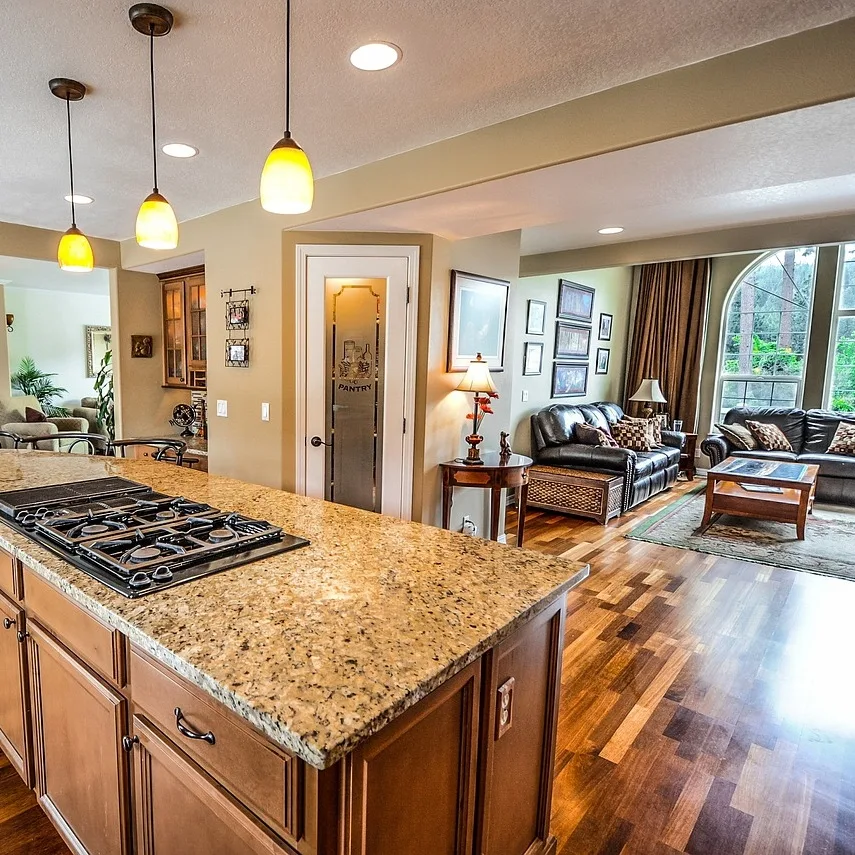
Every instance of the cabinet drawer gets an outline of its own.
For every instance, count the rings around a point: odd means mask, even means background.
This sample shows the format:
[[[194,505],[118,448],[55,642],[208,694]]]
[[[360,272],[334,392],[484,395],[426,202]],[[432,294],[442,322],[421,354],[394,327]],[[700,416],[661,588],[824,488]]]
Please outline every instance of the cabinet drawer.
[[[178,676],[132,647],[130,662],[130,686],[135,712],[142,712],[183,750],[218,780],[237,798],[252,809],[276,831],[298,841],[302,835],[303,797],[303,763],[279,749],[223,707]],[[182,727],[199,734],[212,734],[214,743],[188,737],[179,731],[176,710],[180,710]]]
[[[20,595],[18,580],[18,573],[15,560],[12,556],[3,550],[0,550],[0,590],[13,599],[20,599]]]
[[[66,597],[63,593],[28,569],[24,567],[24,587],[26,608],[29,613],[38,618],[39,622],[89,665],[119,686],[124,686],[125,640],[121,633],[105,625]]]

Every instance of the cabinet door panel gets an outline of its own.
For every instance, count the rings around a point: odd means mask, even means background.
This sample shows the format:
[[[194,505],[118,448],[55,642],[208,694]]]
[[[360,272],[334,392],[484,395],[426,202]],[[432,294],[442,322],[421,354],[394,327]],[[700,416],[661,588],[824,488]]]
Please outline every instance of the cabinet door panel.
[[[31,679],[37,792],[41,804],[74,851],[97,855],[122,855],[129,851],[129,791],[126,756],[121,747],[121,737],[125,731],[126,701],[35,623],[29,622]]]
[[[293,851],[270,835],[264,827],[196,765],[189,757],[179,750],[142,716],[134,716],[133,733],[138,741],[134,750],[134,767],[136,802],[135,815],[138,855],[257,855],[287,855]]]
[[[0,593],[0,747],[28,786],[32,786],[32,770],[29,746],[25,660],[25,646],[19,641],[18,632],[24,632],[24,612]]]

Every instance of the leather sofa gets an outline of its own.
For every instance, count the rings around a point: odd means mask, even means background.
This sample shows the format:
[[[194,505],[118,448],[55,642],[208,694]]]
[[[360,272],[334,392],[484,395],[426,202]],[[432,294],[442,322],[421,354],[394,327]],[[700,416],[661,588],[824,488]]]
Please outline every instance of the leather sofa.
[[[651,451],[643,452],[620,448],[587,445],[575,441],[574,429],[576,424],[583,423],[606,429],[623,418],[624,412],[617,404],[609,402],[577,405],[554,404],[531,416],[533,458],[537,464],[564,467],[588,471],[618,473],[624,477],[623,503],[622,510],[626,511],[658,493],[673,486],[678,476],[681,450],[685,442],[685,434],[671,431],[662,431],[663,446]]]
[[[730,456],[790,461],[819,465],[816,496],[819,500],[840,504],[855,505],[855,456],[828,454],[827,450],[841,421],[855,423],[854,417],[819,409],[768,408],[754,409],[739,407],[727,411],[723,424],[744,424],[749,419],[773,424],[780,428],[794,448],[793,452],[756,450],[748,451],[735,448],[723,435],[711,434],[700,445],[714,466]]]

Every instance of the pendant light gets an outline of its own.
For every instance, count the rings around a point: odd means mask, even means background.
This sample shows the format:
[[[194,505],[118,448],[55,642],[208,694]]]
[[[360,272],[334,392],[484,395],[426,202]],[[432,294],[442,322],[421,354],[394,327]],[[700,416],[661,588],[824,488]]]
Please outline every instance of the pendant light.
[[[49,81],[49,88],[56,97],[65,101],[66,107],[70,187],[70,199],[72,219],[71,227],[64,233],[59,243],[57,256],[59,265],[62,270],[73,272],[88,272],[93,270],[94,260],[92,248],[86,236],[77,228],[74,195],[74,183],[70,103],[82,100],[86,93],[85,85],[77,81],[64,78],[56,78]]]
[[[149,37],[152,135],[153,191],[143,202],[139,210],[136,221],[136,239],[138,244],[144,247],[163,250],[178,247],[178,223],[172,207],[164,196],[158,191],[157,172],[156,120],[154,55],[154,38],[168,35],[173,25],[173,15],[169,10],[159,5],[147,3],[140,3],[130,7],[129,16],[132,26],[139,32]]]
[[[310,210],[313,202],[314,186],[312,169],[307,156],[300,146],[292,139],[290,130],[291,48],[291,1],[286,0],[286,81],[285,104],[285,133],[269,153],[263,168],[260,184],[260,199],[263,208],[269,212],[281,214],[300,214]]]

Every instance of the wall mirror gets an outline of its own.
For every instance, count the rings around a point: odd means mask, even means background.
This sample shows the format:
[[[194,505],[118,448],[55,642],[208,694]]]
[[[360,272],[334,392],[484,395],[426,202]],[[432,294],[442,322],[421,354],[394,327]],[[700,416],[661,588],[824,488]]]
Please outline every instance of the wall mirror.
[[[85,334],[87,377],[95,377],[100,367],[106,352],[112,350],[112,335],[110,327],[102,326],[85,326]]]

